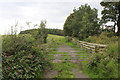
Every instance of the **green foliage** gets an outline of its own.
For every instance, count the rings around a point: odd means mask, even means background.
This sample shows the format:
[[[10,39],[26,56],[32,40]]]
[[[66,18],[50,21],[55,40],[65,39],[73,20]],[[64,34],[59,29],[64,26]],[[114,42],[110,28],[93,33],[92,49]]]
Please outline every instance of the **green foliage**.
[[[34,25],[40,27],[38,29],[34,29],[22,31],[21,30],[20,34],[31,34],[38,42],[42,44],[43,43],[47,43],[47,39],[46,41],[47,37],[47,29],[45,28],[46,26],[46,21],[41,21],[40,25],[36,25],[38,24]],[[29,23],[28,22],[28,24],[29,24]]]
[[[59,35],[60,36],[64,36],[64,31],[59,29],[46,29],[48,34]],[[31,29],[29,30],[21,31],[20,34],[31,34],[35,32],[36,34],[38,31],[38,29]]]
[[[34,39],[35,38],[29,35],[8,35],[3,37],[3,45],[2,43],[3,49],[2,62],[3,66],[2,64],[2,70],[3,78],[35,78],[39,76],[40,74],[41,76],[44,69],[44,67],[49,65],[48,61],[45,60],[45,55],[44,57],[45,51],[43,51],[43,49],[39,48],[42,46],[37,46],[41,44],[37,44],[39,43]]]
[[[47,38],[49,42],[50,40],[52,43],[52,41],[57,44],[61,44],[62,45],[66,40],[64,36],[60,36],[56,35],[48,34],[49,37]]]
[[[72,41],[72,37],[67,36],[65,37],[67,42],[68,42]]]
[[[55,69],[56,70],[59,72],[57,77],[55,78],[73,78],[74,76],[75,75],[71,72],[72,68],[72,63],[65,61],[64,62],[57,64],[59,63],[55,64],[54,63]]]
[[[50,34],[62,36],[64,36],[64,31],[59,29],[47,29],[47,33]]]
[[[80,44],[78,39],[74,37],[75,38],[68,36],[64,37],[66,38],[66,44],[69,46],[74,47],[77,46],[75,47],[80,47]]]
[[[92,53],[92,54],[88,52],[85,52],[84,49],[83,49],[78,46],[77,45],[77,40],[73,38],[70,42],[66,42],[66,44],[72,47],[77,50],[79,50],[78,53],[78,54],[82,54],[80,55],[79,56],[82,61],[83,59],[82,64],[83,72],[91,78],[118,78],[118,63],[120,59],[119,60],[118,53],[118,37],[114,36],[108,36],[107,37],[108,33],[103,33],[99,36],[90,36],[90,37],[86,39],[86,41],[95,43],[99,43],[108,44],[105,53]]]
[[[82,40],[88,37],[89,36],[96,35],[94,34],[99,34],[100,32],[100,28],[98,22],[98,20],[97,15],[98,17],[97,13],[97,9],[93,8],[95,9],[90,9],[92,8],[88,5],[87,4],[83,5],[80,5],[82,6],[77,9],[79,10],[75,9],[74,8],[74,13],[73,13],[69,16],[68,17],[64,25],[64,31],[65,35],[70,36],[76,37],[81,40]]]
[[[118,48],[117,44],[110,44],[109,46],[108,44],[108,48],[106,52],[107,53],[94,53],[90,55],[89,56],[86,63],[84,65],[87,67],[84,67],[85,72],[91,77],[93,78],[97,77],[95,78],[118,78],[118,59],[119,61],[118,56]],[[113,48],[114,47],[116,48]]]
[[[3,73],[2,73],[4,78],[10,78],[8,77],[15,78],[35,78],[38,73],[37,72],[39,69],[42,73],[43,69],[43,67],[44,59],[42,54],[40,55],[38,51],[37,51],[32,48],[30,52],[26,51],[21,51],[16,54],[16,55],[5,57],[7,56],[3,56],[3,64],[2,62],[3,66],[2,65],[3,69]]]
[[[71,79],[74,78],[74,73],[72,72],[72,68],[74,68],[81,72],[80,68],[79,70],[79,65],[74,63],[72,63],[68,61],[64,61],[60,63],[55,63],[54,66],[54,70],[56,70],[60,73],[57,74],[59,75],[54,78],[71,78]],[[70,59],[66,57],[66,59],[64,60]],[[73,79],[73,80],[74,80],[75,79]]]
[[[104,8],[101,13],[102,13],[102,18],[101,22],[104,23],[106,23],[110,21],[114,22],[113,31],[115,30],[115,26],[116,26],[118,22],[119,10],[120,3],[118,2],[109,2],[109,0],[108,1],[107,3],[105,0],[104,0],[99,4],[102,4],[100,5],[104,7]],[[119,25],[118,24],[118,26],[119,26]]]
[[[113,37],[109,36],[109,33],[103,33],[98,36],[89,36],[88,38],[84,39],[84,41],[93,43],[104,44],[110,44],[116,42],[114,43],[118,42],[118,37],[116,36],[111,36]]]
[[[107,48],[107,52],[109,56],[114,57],[115,61],[116,60],[120,57],[118,57],[118,52],[119,48],[118,47],[118,43],[113,43],[109,44]]]
[[[47,41],[46,42],[47,36],[47,31],[45,27],[46,27],[46,21],[41,21],[40,26],[39,27],[41,28],[39,28],[35,38],[39,40],[41,44],[42,43],[46,43]]]
[[[32,42],[36,39],[33,38],[29,35],[19,35],[21,36],[17,35],[10,35],[6,36],[3,36],[2,43],[2,48],[4,49],[2,49],[5,54],[8,55],[12,55],[16,53],[14,52],[19,52],[21,50],[28,50],[33,46]]]
[[[42,30],[41,28],[37,29],[33,29],[22,31],[21,30],[20,34],[30,34],[37,39],[39,35],[40,37],[40,34],[43,35],[39,38],[41,38],[41,42],[43,40],[45,40],[44,43],[45,41],[46,43],[46,38],[47,34],[51,34],[56,35],[64,36],[64,34],[63,30],[57,29],[46,29]],[[42,31],[43,31],[43,32],[42,33]],[[43,33],[45,34],[42,34]],[[43,38],[44,38],[45,39],[43,39]]]
[[[37,32],[39,30],[37,29],[31,29],[29,30],[21,31],[20,34],[32,34],[32,32]]]

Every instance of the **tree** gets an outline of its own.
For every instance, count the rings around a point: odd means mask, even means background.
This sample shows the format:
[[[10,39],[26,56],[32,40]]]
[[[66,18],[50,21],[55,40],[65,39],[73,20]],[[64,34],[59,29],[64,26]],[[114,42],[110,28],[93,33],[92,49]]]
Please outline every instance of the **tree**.
[[[47,41],[47,29],[45,28],[46,26],[47,21],[45,20],[46,21],[41,21],[40,25],[36,24],[33,26],[36,27],[36,26],[40,28],[36,29],[34,29],[23,31],[19,34],[26,34],[24,33],[28,34],[32,34],[32,35],[36,40],[40,40],[38,42],[42,43],[46,43]]]
[[[46,43],[47,41],[46,42],[47,36],[47,31],[45,27],[46,27],[46,23],[48,22],[45,21],[41,21],[38,31],[38,36],[36,37],[40,38],[40,42],[42,43]]]
[[[113,29],[114,33],[115,31],[115,26],[117,25],[118,26],[117,22],[118,23],[119,10],[120,8],[119,9],[120,3],[120,2],[110,2],[110,0],[108,0],[106,3],[106,0],[104,0],[99,4],[102,4],[100,5],[104,7],[104,8],[101,13],[102,15],[102,22],[105,23],[110,22],[108,21],[113,22],[114,22]]]
[[[99,34],[100,27],[98,23],[99,19],[97,18],[98,14],[97,15],[98,10],[94,8],[92,10],[91,7],[89,5],[85,4],[86,5],[80,5],[82,6],[77,9],[74,9],[72,14],[70,14],[70,17],[69,15],[64,25],[64,31],[65,35],[70,36],[76,37],[80,39],[81,40],[82,40],[88,37],[89,36],[90,36],[94,35]]]
[[[44,39],[42,39],[44,44],[45,43],[48,41],[46,41],[47,39],[47,31],[45,27],[46,27],[46,23],[48,22],[45,21],[41,21],[40,26],[40,30],[39,28],[42,38]]]
[[[69,16],[67,18],[66,22],[64,24],[64,34],[68,36],[72,36],[72,28],[71,24],[74,16],[74,13]]]
[[[119,14],[117,23],[118,29],[118,37],[120,34],[120,0],[119,2],[118,8]]]

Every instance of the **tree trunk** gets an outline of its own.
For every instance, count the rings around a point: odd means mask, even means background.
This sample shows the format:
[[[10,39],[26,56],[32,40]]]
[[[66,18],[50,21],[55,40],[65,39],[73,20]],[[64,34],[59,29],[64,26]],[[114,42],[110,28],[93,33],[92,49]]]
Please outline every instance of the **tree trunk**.
[[[120,33],[120,1],[118,7],[119,14],[117,23],[118,29],[118,37]]]
[[[117,24],[118,23],[114,22],[113,30],[115,33],[115,27]]]

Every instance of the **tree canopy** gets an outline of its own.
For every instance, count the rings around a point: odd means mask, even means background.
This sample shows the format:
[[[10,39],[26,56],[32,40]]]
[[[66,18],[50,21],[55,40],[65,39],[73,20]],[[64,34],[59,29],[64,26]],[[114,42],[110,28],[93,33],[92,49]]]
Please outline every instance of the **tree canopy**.
[[[67,17],[67,19],[64,24],[64,31],[65,35],[70,36],[76,37],[80,39],[81,40],[88,37],[89,36],[95,35],[100,33],[100,29],[99,20],[97,17],[98,17],[98,13],[97,15],[98,10],[94,8],[92,10],[91,7],[89,5],[85,4],[86,5],[80,5],[82,6],[77,9],[74,9],[72,14],[69,14],[71,15]]]
[[[100,5],[104,7],[104,8],[101,13],[102,15],[102,22],[105,23],[110,22],[108,21],[113,22],[114,22],[113,30],[115,33],[115,26],[116,26],[118,22],[119,11],[120,7],[119,9],[120,3],[120,2],[111,2],[108,0],[110,2],[107,2],[104,0],[99,4],[102,4]]]

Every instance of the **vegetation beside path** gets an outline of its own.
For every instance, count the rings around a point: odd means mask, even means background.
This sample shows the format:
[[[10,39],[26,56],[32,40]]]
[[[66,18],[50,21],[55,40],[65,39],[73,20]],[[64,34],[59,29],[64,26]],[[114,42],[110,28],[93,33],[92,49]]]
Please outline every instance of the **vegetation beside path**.
[[[8,80],[6,79],[26,78],[24,79],[31,78],[89,78],[101,78],[104,80],[104,78],[118,78],[118,69],[118,65],[120,61],[120,58],[118,54],[118,40],[120,24],[120,2],[110,3],[112,2],[107,2],[104,0],[99,4],[104,7],[104,8],[101,13],[102,13],[102,17],[98,19],[98,11],[96,8],[92,8],[89,4],[82,5],[78,8],[74,8],[72,13],[68,16],[64,24],[63,30],[57,29],[45,29],[47,21],[46,20],[42,20],[40,24],[33,24],[33,26],[37,28],[35,29],[21,31],[20,34],[17,35],[19,27],[18,26],[18,22],[16,22],[14,26],[11,26],[11,30],[6,35],[0,36],[0,48],[1,55],[2,59],[0,63],[0,71],[2,71],[2,77],[0,72],[0,79],[3,77],[3,79]],[[93,43],[104,44],[108,46],[103,48],[104,52],[100,52],[99,46],[91,46],[95,48],[95,53],[92,53],[84,48],[79,44],[78,40],[81,40],[81,42],[88,42]],[[110,26],[105,23],[109,22],[110,21],[114,23],[114,26]],[[26,22],[27,26],[31,27],[30,22]],[[86,47],[90,46],[85,44]],[[52,35],[49,34],[54,34]],[[22,26],[21,29],[22,30]]]
[[[118,60],[117,53],[118,49],[116,44],[110,44],[108,48],[107,49],[106,53],[97,53],[91,54],[93,53],[86,52],[84,48],[80,48],[79,45],[76,45],[75,41],[68,41],[68,39],[66,37],[62,36],[52,35],[48,34],[47,41],[47,43],[42,44],[38,44],[38,43],[34,38],[34,37],[28,34],[26,35],[8,36],[3,36],[3,49],[4,55],[2,55],[3,63],[2,68],[4,77],[7,78],[11,77],[12,78],[41,78],[45,76],[45,73],[49,72],[49,70],[52,72],[48,73],[52,75],[46,77],[55,78],[73,78],[77,77],[77,75],[82,73],[83,74],[87,75],[90,78],[106,78],[104,77],[111,78],[117,78],[118,76],[118,67],[117,69],[118,64]],[[74,59],[70,56],[69,52],[58,52],[59,45],[60,47],[65,46],[63,45],[69,46],[74,49],[75,52],[80,61],[81,59],[80,63],[73,63],[70,61],[67,60],[72,60]],[[59,56],[60,55],[62,60],[66,60],[58,63],[53,63],[52,59],[59,59],[55,56]],[[9,54],[8,56],[8,53],[12,53],[12,48],[15,52],[15,54]],[[10,44],[7,43],[9,39],[10,42],[11,40]],[[15,44],[13,46],[12,44],[15,40]],[[16,46],[19,45],[19,46],[17,49]],[[7,47],[8,47],[11,46],[11,49]],[[20,42],[21,44],[16,44]],[[6,45],[6,49],[5,48]]]
[[[48,35],[49,40],[51,38],[55,44],[54,46],[56,46],[56,51],[55,51],[50,54],[69,54],[67,53],[58,53],[57,50],[58,46],[61,45],[67,45],[75,49],[76,51],[77,49],[77,56],[80,58],[81,62],[80,64],[76,64],[66,61],[59,63],[53,63],[53,68],[51,68],[59,72],[57,76],[52,76],[56,78],[60,77],[62,78],[65,77],[61,75],[66,75],[64,74],[69,73],[65,76],[68,76],[72,78],[73,76],[74,78],[74,73],[73,73],[71,68],[73,68],[77,69],[91,78],[114,78],[112,77],[117,78],[118,76],[118,70],[117,66],[118,66],[117,60],[117,56],[114,54],[117,54],[117,50],[114,49],[117,49],[117,45],[116,48],[112,48],[112,46],[109,46],[107,49],[106,53],[93,53],[93,54],[89,52],[86,52],[84,48],[80,48],[80,47],[76,45],[75,40],[74,42],[68,41],[67,40],[64,36],[50,35]],[[67,60],[68,58],[70,61],[71,57],[70,56],[66,56],[68,57],[63,58]],[[66,66],[67,68],[65,71]],[[61,64],[62,66],[62,67],[60,66]],[[108,70],[113,70],[111,71]],[[105,66],[106,64],[106,68]],[[108,73],[109,71],[109,75]],[[54,56],[53,57],[54,59]],[[109,57],[110,56],[112,57]]]
[[[52,66],[50,70],[48,70],[48,74],[49,72],[49,71],[53,70],[53,74],[55,70],[56,71],[55,74],[57,72],[58,73],[56,77],[56,74],[55,76],[53,75],[48,77],[53,78],[75,78],[75,72],[74,74],[73,69],[77,70],[79,72],[77,73],[82,72],[80,68],[80,64],[73,63],[68,60],[72,60],[70,55],[68,54],[70,53],[64,52],[59,52],[57,51],[59,47],[59,45],[64,45],[62,46],[66,45],[70,45],[70,44],[74,46],[75,45],[69,42],[66,42],[66,40],[64,36],[50,35],[49,33],[48,37],[47,41],[48,39],[48,43],[51,42],[52,39],[52,42],[56,43],[53,45],[56,46],[55,49],[56,47],[55,51],[49,53],[48,58],[49,59],[52,61],[52,59],[55,59],[54,55],[58,54],[56,55],[62,55],[61,58],[62,56],[61,60],[63,60],[57,63],[51,63]],[[58,57],[57,60],[59,60]],[[45,75],[47,76],[46,73]]]

